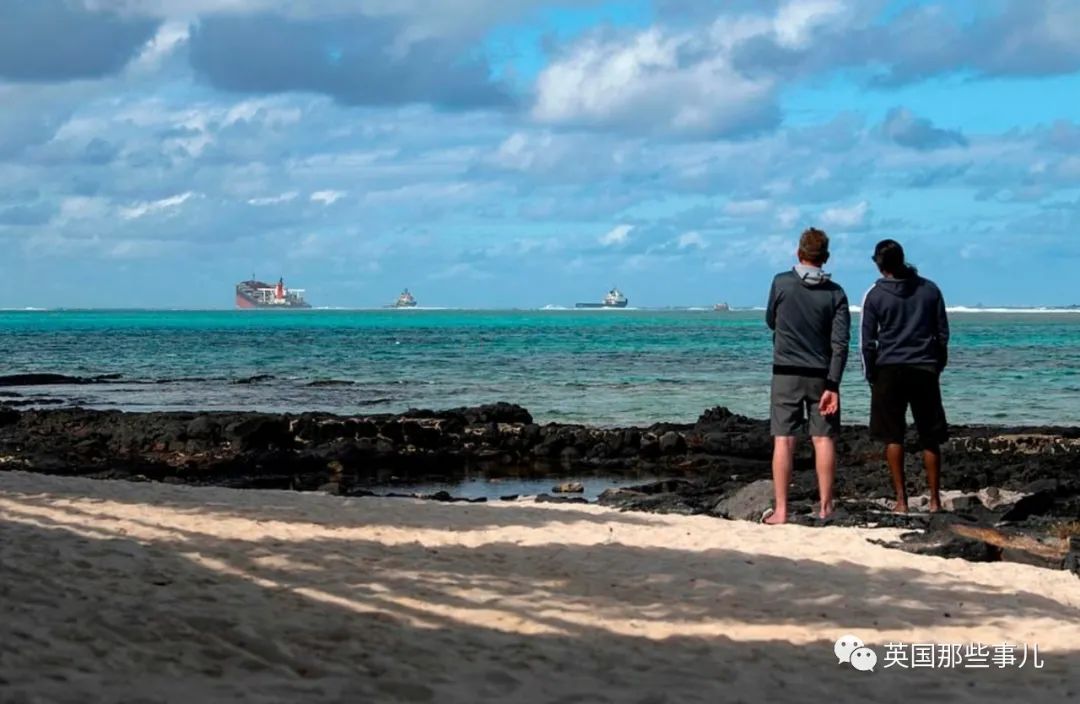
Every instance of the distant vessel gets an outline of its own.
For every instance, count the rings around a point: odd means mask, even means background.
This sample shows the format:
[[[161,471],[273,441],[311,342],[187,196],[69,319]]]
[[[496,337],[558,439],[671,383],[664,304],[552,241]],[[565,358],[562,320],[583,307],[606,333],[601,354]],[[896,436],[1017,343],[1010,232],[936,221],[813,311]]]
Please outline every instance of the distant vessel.
[[[718,303],[714,305],[713,310],[717,312],[730,312],[730,306],[726,303]]]
[[[576,303],[575,308],[626,308],[630,300],[621,292],[617,288],[613,287],[604,297],[601,303]]]
[[[304,297],[304,289],[287,289],[284,285],[283,279],[279,278],[278,284],[274,285],[253,279],[241,282],[236,285],[236,307],[242,309],[271,309],[294,308],[310,308]]]
[[[417,306],[417,301],[407,288],[397,297],[396,302],[389,307],[397,308],[412,308]]]

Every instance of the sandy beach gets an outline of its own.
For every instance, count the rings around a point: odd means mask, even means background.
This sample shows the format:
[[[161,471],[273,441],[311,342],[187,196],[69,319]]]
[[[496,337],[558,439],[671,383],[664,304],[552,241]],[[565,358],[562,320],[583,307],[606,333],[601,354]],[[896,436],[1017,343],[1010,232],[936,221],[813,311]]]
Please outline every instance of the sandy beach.
[[[891,537],[893,531],[840,528],[771,527],[712,518],[621,513],[595,506],[469,505],[91,480],[0,472],[0,612],[0,680],[6,702],[193,701],[676,702],[834,700],[908,702],[914,695],[940,701],[1075,701],[1080,689],[1080,584],[1073,574],[1013,564],[979,564],[914,555],[873,545],[866,537]],[[837,663],[832,643],[849,632],[883,653],[885,643],[1037,643],[1045,667],[917,670],[879,667],[867,673]]]

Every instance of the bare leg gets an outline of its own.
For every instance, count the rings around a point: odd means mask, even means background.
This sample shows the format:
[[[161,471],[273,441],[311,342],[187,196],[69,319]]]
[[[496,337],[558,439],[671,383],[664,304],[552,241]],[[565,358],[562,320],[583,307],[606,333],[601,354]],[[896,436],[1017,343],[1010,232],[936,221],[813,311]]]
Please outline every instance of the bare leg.
[[[905,482],[904,461],[904,448],[902,444],[890,444],[886,446],[885,454],[897,499],[894,510],[897,513],[908,513],[908,508]]]
[[[830,437],[814,437],[813,442],[815,450],[815,465],[819,488],[820,504],[819,518],[825,519],[833,512],[833,486],[835,477],[836,461],[836,452],[834,439]]]
[[[766,524],[779,524],[786,523],[787,518],[788,487],[793,466],[796,438],[792,436],[776,436],[774,440],[774,447],[772,469],[774,486],[775,506],[773,514],[764,520]]]
[[[940,448],[936,446],[924,449],[923,458],[930,495],[929,504],[929,508],[930,512],[936,512],[941,510],[940,487],[940,477],[941,455]]]

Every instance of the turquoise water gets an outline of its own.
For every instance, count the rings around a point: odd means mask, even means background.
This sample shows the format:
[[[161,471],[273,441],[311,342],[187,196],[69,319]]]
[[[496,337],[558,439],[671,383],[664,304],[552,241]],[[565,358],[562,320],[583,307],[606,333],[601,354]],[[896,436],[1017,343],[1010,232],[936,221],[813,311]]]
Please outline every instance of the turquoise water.
[[[0,373],[51,372],[81,376],[120,374],[121,378],[104,384],[8,389],[30,397],[46,396],[88,406],[132,409],[254,409],[272,411],[320,410],[341,413],[392,412],[414,407],[441,408],[505,400],[526,405],[539,421],[585,422],[604,425],[663,421],[692,422],[704,408],[721,404],[754,418],[767,416],[771,339],[760,311],[427,311],[26,311],[0,312]],[[1080,313],[981,313],[953,313],[952,363],[943,380],[947,406],[952,422],[1080,423]],[[846,421],[865,422],[869,399],[854,348],[842,395]],[[249,384],[234,383],[255,374],[274,377]],[[311,386],[331,379],[340,385]]]

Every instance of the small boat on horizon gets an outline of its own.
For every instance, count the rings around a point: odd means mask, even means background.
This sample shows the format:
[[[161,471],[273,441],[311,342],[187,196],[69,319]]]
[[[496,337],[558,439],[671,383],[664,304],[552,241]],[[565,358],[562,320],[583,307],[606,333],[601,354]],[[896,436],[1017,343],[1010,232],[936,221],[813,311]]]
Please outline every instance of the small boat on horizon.
[[[714,304],[713,310],[716,312],[730,312],[731,308],[726,302],[721,303]]]
[[[576,303],[575,307],[581,309],[610,308],[624,308],[628,306],[629,300],[617,287],[613,287],[604,297],[600,303]]]

